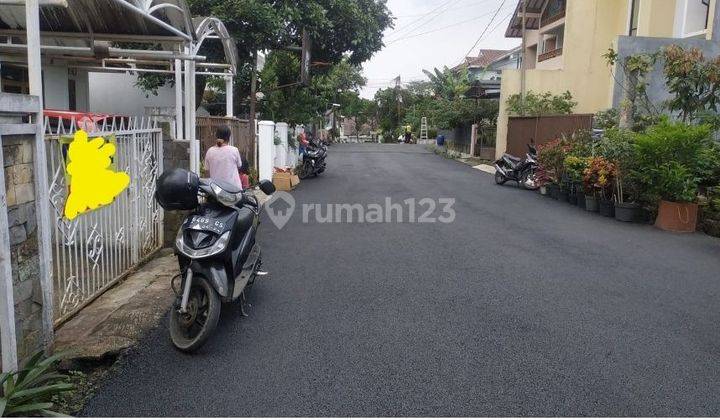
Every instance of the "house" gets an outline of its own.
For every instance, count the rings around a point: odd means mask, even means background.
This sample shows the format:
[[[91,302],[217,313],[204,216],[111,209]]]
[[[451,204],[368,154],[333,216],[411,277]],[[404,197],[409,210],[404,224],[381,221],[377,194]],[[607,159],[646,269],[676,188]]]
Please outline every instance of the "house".
[[[619,105],[623,97],[622,87],[617,83],[603,55],[611,47],[618,51],[620,58],[643,52],[654,52],[665,46],[673,43],[701,48],[709,55],[717,55],[720,36],[717,0],[527,0],[523,8],[523,0],[519,0],[506,32],[506,37],[522,39],[522,22],[525,17],[525,47],[526,91],[561,93],[569,90],[577,102],[576,113],[593,113]],[[497,155],[501,155],[506,150],[508,117],[506,101],[511,95],[520,94],[522,70],[506,69],[502,73],[501,99],[497,136]],[[660,68],[650,76],[649,91],[651,99],[660,101],[667,96]],[[622,81],[622,74],[614,76]]]
[[[501,72],[505,65],[509,65],[512,61],[512,50],[481,49],[476,57],[466,57],[465,62],[451,69],[455,72],[459,72],[462,69],[467,69],[469,81],[500,80]]]

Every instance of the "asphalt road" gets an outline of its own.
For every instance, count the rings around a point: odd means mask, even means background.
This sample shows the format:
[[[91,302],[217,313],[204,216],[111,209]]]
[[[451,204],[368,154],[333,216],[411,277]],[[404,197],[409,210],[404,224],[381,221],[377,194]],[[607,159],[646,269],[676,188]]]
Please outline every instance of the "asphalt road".
[[[384,203],[387,196],[397,203],[410,198],[455,198],[456,222],[449,224],[329,224],[303,223],[299,209],[281,232],[266,219],[261,230],[265,267],[272,274],[254,287],[248,318],[242,319],[236,306],[224,309],[216,335],[197,355],[182,355],[171,346],[165,326],[151,332],[87,405],[85,416],[525,416],[604,415],[623,416],[720,415],[720,240],[701,235],[674,235],[646,226],[622,224],[510,186],[494,186],[492,176],[427,152],[420,146],[386,145],[342,145],[331,147],[328,173],[306,181],[293,193],[300,209],[304,203]]]

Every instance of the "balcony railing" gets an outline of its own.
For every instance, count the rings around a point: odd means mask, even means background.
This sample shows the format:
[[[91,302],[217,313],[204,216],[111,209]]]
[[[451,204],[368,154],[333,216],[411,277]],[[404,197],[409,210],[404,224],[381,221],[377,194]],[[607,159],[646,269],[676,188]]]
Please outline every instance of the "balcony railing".
[[[563,48],[557,48],[557,49],[547,52],[538,55],[538,62],[546,61],[547,60],[557,57],[561,56],[563,52]]]
[[[566,14],[565,8],[559,12],[553,15],[549,16],[543,16],[541,21],[540,28],[542,28],[546,26],[556,22],[564,18],[565,18]]]

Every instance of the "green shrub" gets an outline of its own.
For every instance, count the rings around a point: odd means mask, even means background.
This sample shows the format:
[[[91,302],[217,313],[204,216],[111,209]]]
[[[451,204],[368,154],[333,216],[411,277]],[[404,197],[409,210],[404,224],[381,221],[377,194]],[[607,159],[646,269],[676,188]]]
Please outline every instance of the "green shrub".
[[[50,410],[54,407],[53,397],[73,390],[73,385],[67,382],[67,376],[58,373],[56,369],[57,362],[63,355],[59,354],[43,359],[43,352],[38,352],[28,361],[25,368],[17,372],[0,374],[0,417],[18,416],[22,417],[37,416],[56,416],[60,414]]]
[[[660,199],[676,202],[695,202],[700,185],[712,184],[718,170],[718,147],[710,137],[710,127],[702,125],[698,126],[670,122],[665,119],[658,124],[649,128],[646,132],[635,136],[637,164],[635,172],[640,181],[647,199],[651,202]]]
[[[524,103],[520,94],[511,95],[506,102],[508,114],[518,116],[534,116],[571,114],[578,103],[574,101],[571,93],[567,91],[560,95],[554,95],[550,92],[538,94],[530,90],[525,96]]]

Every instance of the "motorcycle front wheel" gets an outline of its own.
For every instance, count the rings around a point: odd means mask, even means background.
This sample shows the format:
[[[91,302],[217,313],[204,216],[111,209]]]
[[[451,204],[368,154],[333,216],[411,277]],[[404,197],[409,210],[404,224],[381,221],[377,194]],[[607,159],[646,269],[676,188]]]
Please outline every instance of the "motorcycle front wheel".
[[[495,181],[497,185],[504,185],[507,181],[507,180],[503,174],[501,172],[497,171],[495,175]]]
[[[302,180],[307,179],[310,175],[312,171],[312,165],[311,163],[306,161],[307,162],[304,162],[298,174],[298,177]]]
[[[522,175],[520,183],[523,188],[527,190],[537,190],[538,188],[536,177],[535,170],[529,170]]]
[[[218,324],[220,313],[221,303],[217,293],[207,280],[201,277],[195,277],[192,284],[186,313],[180,313],[180,298],[176,302],[171,311],[169,324],[171,340],[176,347],[183,352],[193,352],[202,346],[208,339]]]

